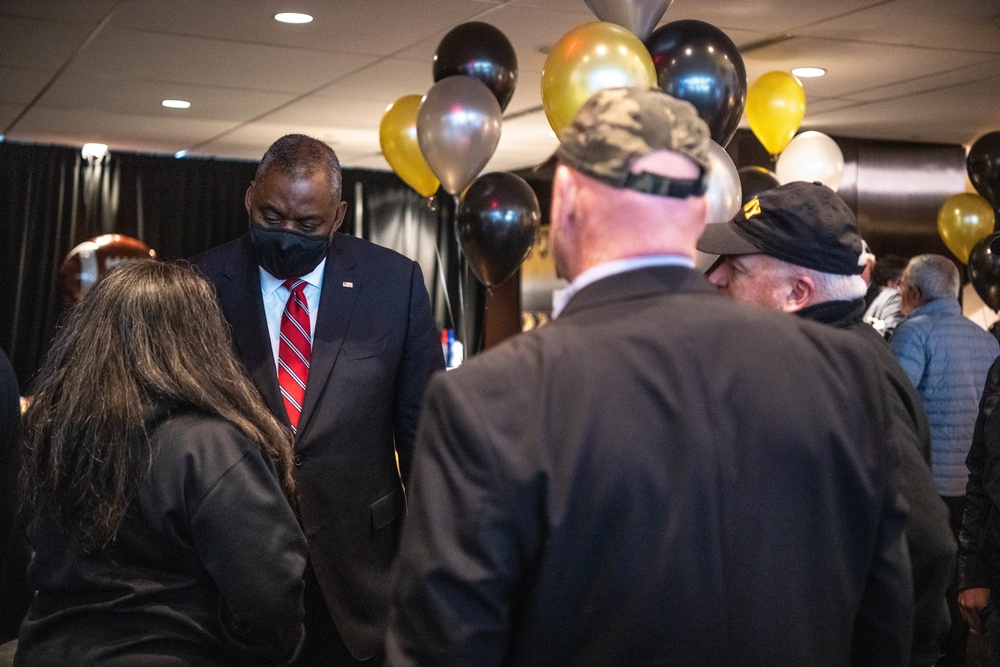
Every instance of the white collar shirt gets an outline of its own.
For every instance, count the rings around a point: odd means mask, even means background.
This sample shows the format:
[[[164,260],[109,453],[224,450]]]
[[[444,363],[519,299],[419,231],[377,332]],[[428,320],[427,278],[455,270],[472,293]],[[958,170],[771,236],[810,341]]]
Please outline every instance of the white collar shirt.
[[[284,280],[275,277],[261,267],[258,266],[264,308],[275,367],[275,371],[277,375],[281,316],[291,291],[283,286]],[[307,283],[303,291],[309,310],[311,338],[315,335],[322,282],[325,268],[326,257],[309,273],[299,278]]]

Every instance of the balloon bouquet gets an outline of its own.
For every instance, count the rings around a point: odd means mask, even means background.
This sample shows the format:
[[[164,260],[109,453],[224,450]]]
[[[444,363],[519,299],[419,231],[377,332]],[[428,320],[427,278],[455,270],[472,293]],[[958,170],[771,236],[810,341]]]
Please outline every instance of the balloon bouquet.
[[[783,71],[771,71],[760,76],[748,89],[746,109],[748,122],[752,131],[767,151],[776,158],[775,174],[761,167],[750,169],[744,174],[745,182],[754,191],[750,197],[744,192],[744,201],[751,199],[763,190],[794,181],[820,182],[836,191],[841,185],[845,164],[842,151],[832,138],[820,132],[809,131],[796,134],[805,115],[806,102],[804,88],[796,76]]]
[[[380,122],[380,142],[384,156],[401,179],[431,201],[439,186],[455,200],[455,230],[460,270],[458,286],[461,338],[466,350],[474,350],[467,339],[464,285],[468,268],[488,290],[503,282],[514,273],[530,252],[541,219],[538,201],[527,182],[512,173],[492,173],[477,177],[493,155],[500,137],[503,112],[514,94],[517,78],[517,59],[513,48],[502,31],[484,22],[468,22],[453,28],[439,43],[433,62],[433,85],[424,96],[406,95],[389,106]]]
[[[977,231],[964,234],[962,238],[971,250],[967,251],[967,270],[970,282],[985,304],[995,311],[1000,310],[1000,233],[995,232],[996,221],[1000,219],[1000,131],[995,131],[982,136],[973,143],[967,156],[966,164],[968,177],[979,194],[965,193],[950,197],[942,207],[938,220],[939,230],[945,243],[949,243],[942,228],[942,213],[945,219],[944,227],[949,233],[970,228]],[[969,246],[969,239],[977,234],[979,235]],[[957,255],[956,249],[949,245],[949,249]],[[957,205],[956,197],[963,197]]]
[[[655,2],[636,0],[586,0],[599,21],[578,26],[562,37],[551,50],[543,68],[541,83],[543,108],[551,127],[557,135],[569,124],[585,101],[600,89],[616,86],[657,86],[672,96],[690,102],[709,126],[711,134],[707,188],[709,222],[730,220],[742,206],[740,177],[724,147],[735,133],[746,101],[746,75],[743,61],[736,46],[724,32],[705,22],[690,20],[671,22],[653,30],[671,3],[667,0]]]
[[[502,112],[510,100],[517,78],[517,59],[509,42],[499,30],[485,23],[473,22],[457,26],[440,41],[434,60],[434,85],[422,99],[414,94],[398,99],[385,113],[379,130],[383,153],[395,172],[419,193],[430,198],[441,187],[456,201],[456,232],[462,257],[480,281],[489,289],[512,276],[531,250],[540,220],[538,202],[527,183],[511,173],[494,173],[476,177],[492,156],[499,139]],[[710,222],[731,220],[743,204],[742,177],[724,148],[735,132],[748,99],[745,65],[734,43],[724,32],[705,22],[690,20],[672,22],[654,30],[672,0],[585,0],[599,21],[578,26],[559,39],[547,56],[540,79],[544,113],[557,136],[591,95],[603,88],[617,86],[658,86],[670,95],[691,102],[712,132],[706,193]]]

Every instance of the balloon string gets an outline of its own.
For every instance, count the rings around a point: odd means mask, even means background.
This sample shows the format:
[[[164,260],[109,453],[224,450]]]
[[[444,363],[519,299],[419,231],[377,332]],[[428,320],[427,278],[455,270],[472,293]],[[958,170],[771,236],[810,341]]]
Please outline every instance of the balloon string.
[[[468,332],[466,308],[464,293],[464,284],[466,280],[468,269],[466,259],[462,250],[458,219],[458,214],[460,203],[460,194],[453,194],[454,202],[454,228],[459,266],[458,295],[459,299],[460,321],[461,327],[459,337],[465,350],[469,350]]]
[[[450,296],[447,286],[447,281],[444,269],[444,264],[439,245],[436,241],[434,245],[440,282],[447,312],[452,323],[455,322]]]
[[[486,314],[489,309],[490,301],[494,291],[494,287],[490,286],[486,288],[484,299],[483,316],[483,326],[481,326],[479,332],[478,343],[475,352],[479,352],[485,349],[485,328]]]

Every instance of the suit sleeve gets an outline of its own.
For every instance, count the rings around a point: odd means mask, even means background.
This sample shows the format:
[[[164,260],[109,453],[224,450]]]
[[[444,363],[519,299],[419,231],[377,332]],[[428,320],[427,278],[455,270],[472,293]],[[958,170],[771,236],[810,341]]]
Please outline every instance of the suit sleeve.
[[[532,536],[532,516],[537,517],[538,494],[507,472],[511,468],[501,459],[513,448],[490,442],[491,429],[478,419],[474,398],[450,381],[455,370],[432,381],[417,443],[409,505],[397,566],[395,591],[386,646],[390,665],[489,666],[504,663],[510,641],[512,606],[527,567],[525,555],[538,549],[538,539]]]
[[[851,662],[855,665],[904,665],[909,663],[913,633],[914,601],[912,572],[906,539],[906,523],[908,508],[901,489],[901,470],[896,447],[887,444],[893,441],[895,429],[888,409],[882,423],[883,442],[887,445],[879,448],[879,475],[881,479],[880,506],[880,519],[869,575],[855,622],[854,642]],[[893,389],[883,380],[880,393],[886,397]]]
[[[409,309],[407,314],[405,343],[397,380],[394,433],[397,453],[399,457],[400,468],[404,484],[409,480],[413,448],[423,396],[431,376],[437,371],[445,369],[439,333],[435,323],[420,267],[414,261],[410,281]]]
[[[287,664],[297,652],[303,636],[303,574],[306,557],[306,542],[293,512],[285,499],[269,462],[255,448],[249,450],[213,483],[191,515],[192,538],[204,566],[220,590],[225,606],[220,612],[223,630],[234,653],[240,655],[242,664]]]
[[[972,443],[966,461],[969,472],[966,493],[966,506],[960,538],[958,565],[959,589],[990,586],[987,564],[988,555],[983,552],[984,537],[994,505],[1000,498],[991,499],[986,486],[985,473],[990,441],[1000,437],[1000,414],[995,414],[995,408],[1000,398],[1000,358],[991,365],[984,389],[974,430]]]
[[[905,533],[912,571],[914,598],[914,636],[912,664],[931,665],[939,656],[940,641],[948,630],[950,618],[946,602],[946,592],[953,576],[956,547],[949,525],[947,509],[936,490],[929,468],[915,444],[916,434],[905,414],[905,409],[900,404],[894,435],[906,437],[897,437],[895,448],[900,460],[900,490],[909,510]]]

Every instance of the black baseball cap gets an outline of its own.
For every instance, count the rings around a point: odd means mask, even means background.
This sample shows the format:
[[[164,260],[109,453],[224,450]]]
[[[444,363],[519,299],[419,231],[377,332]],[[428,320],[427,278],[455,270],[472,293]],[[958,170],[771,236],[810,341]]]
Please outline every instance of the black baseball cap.
[[[846,204],[834,191],[820,183],[796,181],[765,191],[747,203],[734,219],[728,222],[708,224],[696,247],[702,252],[723,255],[765,254],[796,265],[826,273],[845,275],[859,275],[864,269],[863,243],[854,214]]]

